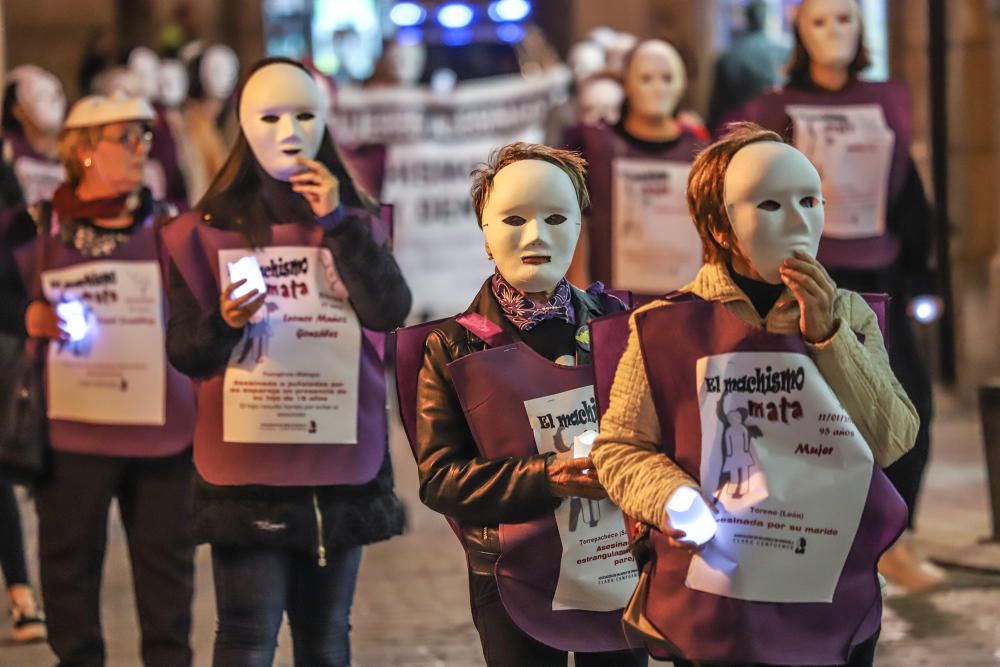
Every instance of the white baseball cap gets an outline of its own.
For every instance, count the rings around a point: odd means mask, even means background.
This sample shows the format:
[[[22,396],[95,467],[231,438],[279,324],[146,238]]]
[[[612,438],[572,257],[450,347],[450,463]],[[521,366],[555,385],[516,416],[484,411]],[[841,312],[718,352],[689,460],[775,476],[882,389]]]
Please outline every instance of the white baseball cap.
[[[119,91],[115,91],[109,95],[92,95],[82,98],[71,107],[64,124],[64,129],[73,129],[99,126],[112,123],[137,120],[152,121],[155,117],[153,109],[146,100],[135,97],[130,97]]]

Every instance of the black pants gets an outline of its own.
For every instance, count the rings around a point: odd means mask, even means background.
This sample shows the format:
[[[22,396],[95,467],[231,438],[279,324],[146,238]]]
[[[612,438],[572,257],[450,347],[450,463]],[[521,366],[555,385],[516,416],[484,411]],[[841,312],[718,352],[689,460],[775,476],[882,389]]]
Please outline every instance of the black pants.
[[[107,536],[108,509],[113,498],[117,498],[128,545],[141,635],[141,654],[145,667],[188,667],[193,659],[189,643],[194,566],[194,546],[191,534],[192,463],[189,450],[172,457],[148,459],[97,456],[55,452],[52,480],[38,490],[36,503],[39,521],[39,548],[42,590],[47,614],[49,641],[61,667],[103,667],[105,652],[100,621],[100,591]]]
[[[217,605],[218,626],[213,655],[213,667],[270,667],[273,663],[279,630],[285,613],[289,618],[296,667],[350,667],[349,619],[362,553],[361,546],[330,552],[325,566],[318,566],[315,554],[304,554],[285,549],[212,545],[212,556]]]
[[[26,565],[20,513],[13,486],[7,482],[0,480],[0,564],[7,587],[28,583],[28,575]]]
[[[872,667],[874,663],[875,652],[880,632],[878,630],[872,637],[855,646],[849,657],[849,661],[840,667]],[[759,663],[698,663],[674,658],[673,663],[675,667],[766,667]]]
[[[491,574],[481,574],[469,571],[470,598],[473,620],[479,633],[486,663],[490,667],[567,667],[568,653],[540,643],[520,630],[509,617],[500,600],[495,577]],[[620,651],[601,653],[574,653],[575,663],[578,667],[646,667],[648,659],[644,651]]]

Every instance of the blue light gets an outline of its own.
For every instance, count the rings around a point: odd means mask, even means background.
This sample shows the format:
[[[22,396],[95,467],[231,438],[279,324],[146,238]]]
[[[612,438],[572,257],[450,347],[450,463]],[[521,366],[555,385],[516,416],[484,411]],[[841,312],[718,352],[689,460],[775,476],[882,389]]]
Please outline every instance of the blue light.
[[[419,25],[426,19],[426,12],[422,6],[412,2],[399,2],[391,9],[389,17],[394,24],[400,27],[407,27]]]
[[[514,23],[503,23],[496,27],[496,36],[502,41],[511,44],[518,43],[524,39],[525,35],[525,31],[523,27]]]
[[[491,19],[496,22],[521,21],[532,11],[531,3],[526,0],[498,0],[490,5],[488,12]]]
[[[935,322],[941,315],[943,308],[943,302],[939,297],[924,294],[916,296],[909,304],[910,313],[914,320],[922,324],[929,324]]]
[[[451,29],[444,31],[441,37],[441,41],[448,46],[464,46],[470,44],[473,39],[473,31],[464,27],[463,29]]]
[[[420,28],[410,27],[400,29],[395,36],[397,43],[406,46],[420,44],[423,40],[423,32]]]
[[[472,22],[474,15],[474,11],[470,6],[463,3],[450,3],[439,7],[436,15],[438,23],[446,28],[455,29],[463,28],[467,26]]]

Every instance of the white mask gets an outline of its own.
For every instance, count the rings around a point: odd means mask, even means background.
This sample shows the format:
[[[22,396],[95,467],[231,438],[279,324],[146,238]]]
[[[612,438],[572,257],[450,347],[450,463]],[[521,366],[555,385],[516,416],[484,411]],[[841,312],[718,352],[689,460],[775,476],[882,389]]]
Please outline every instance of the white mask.
[[[273,178],[284,181],[303,170],[295,158],[314,159],[318,152],[325,132],[325,124],[322,96],[311,74],[291,64],[278,63],[265,66],[253,73],[243,89],[239,109],[240,124],[252,151],[263,169]]]
[[[569,50],[567,61],[577,82],[588,76],[604,69],[606,65],[604,48],[595,42],[591,41],[584,41],[574,44]]]
[[[135,74],[140,84],[142,97],[150,102],[155,99],[158,91],[158,76],[160,64],[160,59],[154,51],[146,47],[137,47],[130,52],[127,62],[128,69]]]
[[[187,69],[179,60],[163,60],[159,68],[158,75],[158,101],[167,108],[175,108],[181,105],[187,96],[189,84]]]
[[[239,74],[239,61],[234,51],[229,47],[219,44],[215,44],[204,50],[199,70],[202,87],[207,97],[217,100],[227,100],[232,93],[236,85]]]
[[[812,61],[825,67],[836,68],[845,68],[855,59],[860,43],[861,26],[858,8],[854,0],[804,0],[796,18],[798,30],[804,46]]]
[[[640,116],[662,118],[673,114],[686,87],[686,76],[682,59],[674,47],[662,40],[649,40],[640,45],[633,56],[624,79],[625,89],[629,102],[630,111]]]
[[[483,229],[487,250],[492,256],[500,273],[511,285],[525,293],[539,293],[553,290],[564,277],[570,265],[581,230],[581,211],[573,185],[568,175],[556,165],[540,160],[524,160],[505,166],[495,175],[492,190],[482,213]]]
[[[580,86],[578,97],[580,112],[580,119],[586,124],[595,124],[602,120],[612,125],[619,120],[621,106],[624,99],[624,90],[618,82],[609,78],[602,77],[585,82]]]
[[[815,258],[823,228],[824,216],[820,178],[814,166],[801,152],[786,144],[768,141],[749,144],[737,152],[726,171],[724,183],[724,199],[729,220],[743,253],[764,280],[773,284],[780,284],[779,268],[797,249]]]
[[[395,42],[388,47],[387,57],[390,67],[397,82],[402,85],[416,85],[420,80],[426,64],[426,48],[423,43],[407,44]]]
[[[15,89],[16,101],[32,124],[40,131],[46,134],[55,134],[61,128],[66,112],[66,100],[62,85],[55,75],[39,67],[32,65],[24,65],[11,70],[6,80],[18,82]]]

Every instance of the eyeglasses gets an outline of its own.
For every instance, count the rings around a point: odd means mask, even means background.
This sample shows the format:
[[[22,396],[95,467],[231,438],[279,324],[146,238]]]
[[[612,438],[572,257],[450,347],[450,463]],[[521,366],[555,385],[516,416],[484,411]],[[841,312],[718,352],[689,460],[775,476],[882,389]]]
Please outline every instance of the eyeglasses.
[[[150,127],[144,126],[140,128],[131,128],[127,129],[120,135],[116,137],[104,135],[101,136],[101,140],[119,144],[124,148],[134,150],[140,145],[147,147],[151,146],[153,139],[153,133]]]

